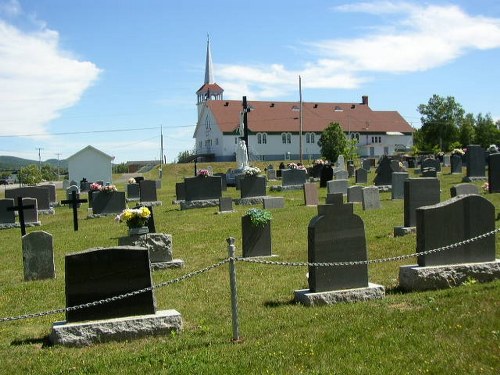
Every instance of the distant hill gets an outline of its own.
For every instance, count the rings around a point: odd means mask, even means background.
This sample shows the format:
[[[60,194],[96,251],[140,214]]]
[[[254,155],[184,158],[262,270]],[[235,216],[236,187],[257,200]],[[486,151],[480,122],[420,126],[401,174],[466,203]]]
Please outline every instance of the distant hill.
[[[28,165],[33,164],[38,165],[38,160],[32,160],[26,159],[10,156],[0,156],[0,170],[17,170]],[[58,165],[58,159],[50,159],[41,162],[43,166],[43,164],[49,164],[55,167],[59,166]],[[67,168],[67,160],[60,160],[59,163],[60,168]]]

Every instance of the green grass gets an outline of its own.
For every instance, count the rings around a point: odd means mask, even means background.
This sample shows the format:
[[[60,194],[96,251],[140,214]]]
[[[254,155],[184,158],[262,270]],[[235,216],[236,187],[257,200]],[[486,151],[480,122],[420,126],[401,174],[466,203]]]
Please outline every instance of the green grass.
[[[183,315],[184,331],[167,337],[152,337],[126,342],[114,342],[83,348],[50,347],[44,344],[54,322],[65,318],[60,314],[0,324],[0,374],[128,374],[145,373],[178,374],[417,374],[497,374],[500,369],[500,281],[483,284],[471,282],[449,290],[402,294],[396,289],[399,265],[415,263],[415,258],[406,261],[377,264],[369,267],[370,281],[386,286],[387,295],[383,300],[309,308],[293,303],[293,290],[307,288],[306,267],[288,267],[236,262],[241,343],[232,343],[231,310],[228,269],[225,265],[190,279],[156,290],[157,309],[176,309]],[[14,316],[64,307],[64,255],[90,248],[117,245],[117,238],[126,234],[126,225],[113,222],[112,217],[87,220],[85,204],[79,211],[79,232],[73,232],[71,211],[66,207],[57,208],[55,216],[41,216],[42,227],[27,230],[45,230],[54,236],[57,279],[24,283],[20,233],[19,229],[0,230],[0,317]],[[236,213],[217,215],[217,208],[181,211],[170,202],[175,198],[175,183],[194,173],[191,165],[166,165],[159,197],[164,203],[154,211],[157,231],[172,234],[174,257],[185,260],[185,268],[154,271],[153,278],[156,285],[218,262],[228,256],[226,238],[236,237],[237,255],[241,255],[241,217],[250,206],[235,206]],[[269,194],[286,198],[286,208],[273,210],[272,232],[273,252],[279,261],[307,261],[307,225],[318,210],[304,206],[301,190]],[[415,253],[415,235],[393,238],[393,227],[403,225],[403,201],[391,201],[389,193],[381,193],[382,210],[365,211],[357,204],[354,212],[364,219],[369,259]],[[443,201],[450,197],[449,187],[461,182],[461,176],[450,175],[446,169],[440,176]],[[485,194],[496,207],[496,217],[500,211],[500,194]],[[213,163],[214,172],[223,172],[234,163]],[[239,194],[231,188],[226,194],[236,198]],[[320,189],[320,199],[324,201],[326,190]],[[497,232],[497,255],[500,236]],[[117,186],[124,191],[123,183]]]

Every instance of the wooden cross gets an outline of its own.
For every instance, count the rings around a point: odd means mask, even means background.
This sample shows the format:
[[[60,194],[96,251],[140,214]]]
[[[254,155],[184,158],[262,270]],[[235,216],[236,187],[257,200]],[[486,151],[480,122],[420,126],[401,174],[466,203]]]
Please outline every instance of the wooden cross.
[[[81,199],[77,198],[77,194],[75,190],[74,189],[71,193],[71,198],[66,200],[61,201],[61,204],[68,204],[72,207],[73,211],[73,215],[74,231],[78,231],[78,221],[77,208],[80,203],[84,203],[87,202],[87,199]]]
[[[26,228],[24,214],[24,210],[29,209],[31,209],[37,207],[33,204],[27,205],[23,205],[23,198],[19,196],[18,198],[17,196],[17,206],[8,207],[6,211],[18,211],[19,215],[19,223],[20,221],[21,232],[22,236],[26,235]]]

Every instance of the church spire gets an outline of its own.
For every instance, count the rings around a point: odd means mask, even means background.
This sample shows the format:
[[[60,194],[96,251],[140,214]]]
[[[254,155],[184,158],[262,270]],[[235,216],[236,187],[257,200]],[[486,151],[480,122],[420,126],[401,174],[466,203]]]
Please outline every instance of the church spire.
[[[206,58],[205,75],[205,79],[204,84],[212,84],[215,82],[214,79],[213,65],[211,56],[210,43],[210,37],[208,33],[207,35],[207,43]]]

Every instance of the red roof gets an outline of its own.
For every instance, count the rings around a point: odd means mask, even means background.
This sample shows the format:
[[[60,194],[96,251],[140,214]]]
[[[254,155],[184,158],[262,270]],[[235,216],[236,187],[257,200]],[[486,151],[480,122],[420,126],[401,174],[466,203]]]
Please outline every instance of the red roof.
[[[198,94],[202,92],[208,92],[208,91],[216,93],[219,92],[223,92],[223,90],[218,84],[214,83],[211,84],[207,83],[208,84],[204,84],[196,93]]]
[[[353,103],[318,103],[304,102],[302,111],[303,117],[303,132],[322,132],[331,122],[338,122],[345,132],[359,132],[382,133],[391,132],[412,133],[413,129],[407,121],[396,111],[372,111],[367,104]],[[251,132],[299,132],[300,124],[299,102],[248,101],[248,106],[253,108],[248,114],[248,127]],[[230,133],[239,127],[240,112],[242,108],[242,102],[235,100],[210,100],[206,102],[222,132]]]

